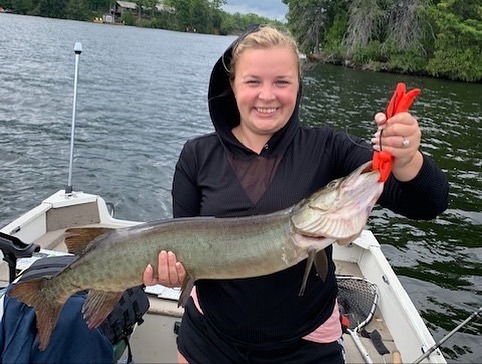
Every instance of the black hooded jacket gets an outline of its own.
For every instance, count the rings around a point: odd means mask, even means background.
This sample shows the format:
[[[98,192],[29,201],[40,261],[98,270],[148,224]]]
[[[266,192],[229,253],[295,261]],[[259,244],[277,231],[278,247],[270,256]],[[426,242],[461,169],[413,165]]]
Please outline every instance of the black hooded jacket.
[[[273,135],[259,155],[242,145],[230,130],[239,123],[239,114],[226,69],[231,57],[232,44],[214,66],[211,76],[209,90],[209,109],[215,132],[187,141],[176,166],[172,192],[174,217],[201,216],[243,216],[268,213],[286,208],[315,192],[332,180],[347,175],[363,163],[372,159],[373,155],[368,144],[363,148],[351,141],[344,132],[329,128],[306,128],[299,125],[298,112],[301,90],[295,110],[286,126]],[[310,333],[325,321],[332,313],[336,296],[335,268],[330,245],[326,250],[330,264],[328,276],[324,283],[312,269],[303,297],[298,297],[306,261],[283,271],[262,277],[233,280],[202,280],[196,282],[199,301],[207,320],[218,333],[237,344],[255,347],[270,347],[283,345]],[[423,168],[411,182],[399,182],[391,176],[387,182],[379,203],[405,216],[418,219],[431,219],[447,208],[448,184],[445,176],[428,157],[424,156]],[[359,144],[365,143],[352,137]]]

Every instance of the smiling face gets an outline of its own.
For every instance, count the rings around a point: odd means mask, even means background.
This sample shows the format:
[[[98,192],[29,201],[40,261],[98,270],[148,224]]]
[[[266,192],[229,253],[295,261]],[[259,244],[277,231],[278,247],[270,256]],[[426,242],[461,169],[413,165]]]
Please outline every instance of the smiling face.
[[[245,49],[239,56],[234,67],[234,77],[231,83],[236,100],[240,115],[240,125],[232,131],[242,143],[246,144],[244,139],[256,139],[267,142],[272,135],[286,125],[293,112],[296,105],[299,86],[299,62],[296,54],[291,48],[284,46],[275,46],[277,47]]]

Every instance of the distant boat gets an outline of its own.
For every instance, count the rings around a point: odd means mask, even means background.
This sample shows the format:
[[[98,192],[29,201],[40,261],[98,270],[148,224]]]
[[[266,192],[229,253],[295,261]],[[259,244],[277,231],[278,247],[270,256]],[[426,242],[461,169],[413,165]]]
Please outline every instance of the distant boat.
[[[93,20],[94,23],[108,24],[115,25],[125,25],[124,22],[119,22],[115,21],[115,17],[113,14],[105,13],[107,14],[103,14],[102,17],[94,17]]]

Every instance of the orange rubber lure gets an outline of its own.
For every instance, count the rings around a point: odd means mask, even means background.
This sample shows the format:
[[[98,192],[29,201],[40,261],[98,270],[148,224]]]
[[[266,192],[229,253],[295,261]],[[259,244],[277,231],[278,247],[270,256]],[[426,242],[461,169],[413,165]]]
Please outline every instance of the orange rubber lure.
[[[387,107],[386,112],[387,120],[389,119],[399,112],[407,112],[416,97],[420,93],[420,89],[413,89],[406,93],[406,85],[403,83],[398,83],[395,91]],[[388,178],[392,169],[394,161],[394,157],[388,152],[382,150],[374,152],[372,163],[372,170],[380,170],[380,182],[385,182]]]

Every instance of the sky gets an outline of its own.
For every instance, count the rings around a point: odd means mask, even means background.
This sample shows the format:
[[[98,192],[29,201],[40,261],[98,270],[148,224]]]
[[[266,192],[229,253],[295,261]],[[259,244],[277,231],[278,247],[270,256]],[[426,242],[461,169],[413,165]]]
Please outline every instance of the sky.
[[[282,4],[282,0],[228,0],[226,5],[222,7],[226,12],[230,13],[234,13],[238,12],[242,14],[252,13],[272,19],[276,19],[282,21],[286,20],[285,16],[288,10],[288,6],[283,3]]]

